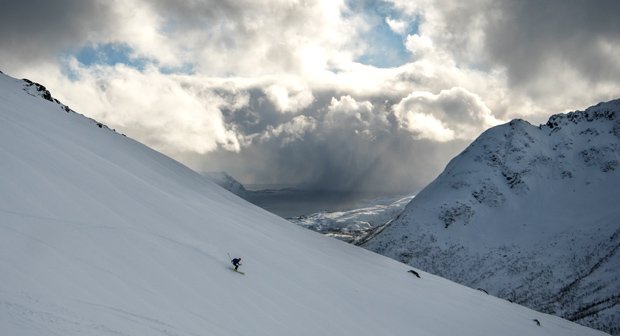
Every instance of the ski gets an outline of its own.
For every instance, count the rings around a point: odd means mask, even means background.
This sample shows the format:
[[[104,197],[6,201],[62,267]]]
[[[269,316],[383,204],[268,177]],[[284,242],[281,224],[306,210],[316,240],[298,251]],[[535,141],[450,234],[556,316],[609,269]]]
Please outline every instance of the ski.
[[[231,270],[235,272],[240,274],[245,275],[245,273],[234,269],[235,268],[230,268]]]

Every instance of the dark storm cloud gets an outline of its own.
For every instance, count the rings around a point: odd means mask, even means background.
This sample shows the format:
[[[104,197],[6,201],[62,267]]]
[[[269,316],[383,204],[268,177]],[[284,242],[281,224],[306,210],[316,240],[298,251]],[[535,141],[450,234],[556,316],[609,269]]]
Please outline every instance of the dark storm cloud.
[[[42,0],[25,0],[21,1],[3,1],[0,11],[0,66],[5,67],[10,65],[16,68],[16,64],[26,65],[32,62],[43,61],[52,61],[66,48],[70,46],[79,46],[94,35],[106,29],[111,23],[111,12],[106,2],[74,0],[60,0],[56,1]]]
[[[562,0],[548,1],[524,0],[522,1],[498,1],[493,11],[488,13],[489,25],[486,29],[486,49],[492,62],[506,66],[512,83],[523,84],[535,80],[542,73],[547,74],[545,67],[552,68],[559,62],[577,71],[584,77],[593,82],[604,80],[620,80],[620,66],[617,53],[620,49],[620,21],[617,16],[620,11],[620,1],[612,0],[583,1],[579,0]]]
[[[171,14],[167,17],[171,19],[178,20],[175,24],[182,27],[187,27],[203,23],[215,25],[223,21],[234,22],[241,22],[243,17],[248,13],[256,12],[261,6],[257,5],[257,1],[245,1],[241,0],[237,1],[205,0],[201,1],[181,0],[155,0],[148,3],[158,12]]]
[[[217,150],[202,158],[188,153],[181,154],[182,160],[190,163],[200,171],[215,171],[224,170],[242,182],[249,183],[256,181],[276,183],[306,183],[314,188],[324,190],[410,193],[421,188],[433,179],[448,161],[466,146],[467,141],[454,141],[446,143],[415,139],[409,131],[402,127],[394,113],[391,104],[380,98],[366,100],[362,97],[340,96],[332,90],[313,91],[315,99],[312,104],[298,113],[278,113],[276,107],[259,89],[253,89],[247,107],[226,114],[227,123],[237,125],[236,130],[252,139],[250,145],[242,146],[238,152]],[[254,115],[254,123],[247,123],[247,115]]]
[[[360,139],[358,135],[345,130],[338,133],[334,132],[325,137],[318,137],[315,133],[311,133],[302,140],[281,146],[277,141],[265,142],[234,152],[219,150],[208,155],[208,160],[188,153],[183,157],[184,161],[193,162],[205,171],[217,171],[222,169],[222,161],[227,163],[225,170],[242,182],[249,183],[256,181],[267,183],[296,183],[305,182],[313,188],[323,190],[384,192],[389,193],[409,193],[419,190],[436,177],[448,161],[462,150],[467,145],[467,141],[456,141],[449,143],[439,143],[423,140],[415,140],[407,135],[397,136],[384,134],[374,139]]]

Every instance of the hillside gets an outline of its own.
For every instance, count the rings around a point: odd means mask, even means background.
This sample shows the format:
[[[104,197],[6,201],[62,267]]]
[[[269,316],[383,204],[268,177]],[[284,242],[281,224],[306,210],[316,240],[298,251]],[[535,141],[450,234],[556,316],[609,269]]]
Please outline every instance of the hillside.
[[[363,244],[365,248],[471,287],[486,289],[490,294],[615,334],[620,336],[620,280],[620,209],[618,203],[620,193],[620,100],[597,105],[586,110],[551,116],[547,124],[536,127],[520,119],[486,131],[463,152],[449,163],[443,173],[412,200],[399,217]]]
[[[248,203],[177,162],[72,111],[52,98],[45,88],[0,74],[0,321],[0,329],[3,335],[299,335],[599,335],[603,333],[484,294],[422,271],[419,278],[408,272],[412,267],[304,229]],[[228,254],[242,258],[245,276],[231,271]]]
[[[204,172],[201,174],[211,181],[223,188],[229,191],[238,196],[242,197],[248,192],[243,185],[236,180],[225,172]]]

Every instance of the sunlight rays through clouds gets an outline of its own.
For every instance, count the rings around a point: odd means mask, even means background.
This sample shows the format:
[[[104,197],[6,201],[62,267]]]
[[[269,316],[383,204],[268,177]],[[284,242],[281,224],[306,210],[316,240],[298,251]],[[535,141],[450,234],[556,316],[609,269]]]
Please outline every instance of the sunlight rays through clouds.
[[[55,97],[72,108],[177,159],[199,171],[225,171],[244,183],[310,183],[319,187],[339,189],[355,188],[412,191],[432,180],[447,162],[485,129],[516,117],[542,123],[550,114],[580,108],[617,97],[620,69],[617,60],[610,57],[620,44],[620,27],[609,14],[617,4],[600,0],[600,6],[552,1],[544,9],[532,0],[515,5],[505,0],[480,0],[464,3],[445,1],[327,1],[268,0],[218,1],[94,1],[62,0],[51,3],[40,0],[26,6],[20,2],[8,3],[0,16],[0,69],[10,75],[29,78],[47,86]],[[536,26],[541,33],[532,39],[518,33],[527,31]],[[587,50],[571,44],[575,32]],[[525,16],[529,9],[539,10],[536,15]]]

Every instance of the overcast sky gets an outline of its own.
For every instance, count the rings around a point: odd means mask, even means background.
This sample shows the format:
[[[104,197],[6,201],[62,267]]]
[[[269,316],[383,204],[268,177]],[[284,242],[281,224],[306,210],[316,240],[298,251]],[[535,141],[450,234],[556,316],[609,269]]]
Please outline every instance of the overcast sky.
[[[412,192],[426,185],[442,171],[448,162],[486,129],[518,117],[537,125],[553,114],[583,109],[591,105],[620,97],[620,1],[614,0],[476,0],[462,1],[436,0],[349,1],[327,0],[117,0],[26,0],[5,2],[0,13],[0,70],[14,77],[31,79],[46,86],[54,96],[76,111],[93,118],[184,163],[198,171],[225,171],[243,183],[309,183],[326,188]]]

